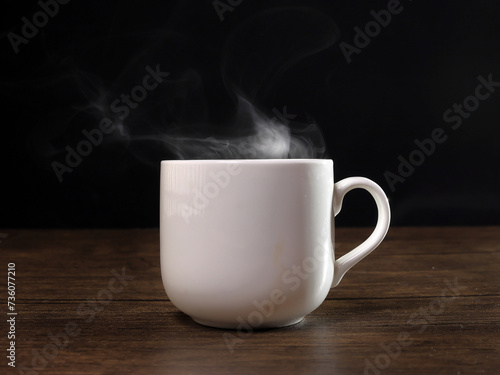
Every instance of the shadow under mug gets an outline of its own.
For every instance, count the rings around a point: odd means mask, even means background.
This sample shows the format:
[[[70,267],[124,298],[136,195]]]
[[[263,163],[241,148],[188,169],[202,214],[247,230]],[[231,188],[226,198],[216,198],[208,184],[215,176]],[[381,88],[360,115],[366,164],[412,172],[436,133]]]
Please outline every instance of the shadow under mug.
[[[264,159],[260,160],[197,160],[161,161],[160,221],[161,271],[165,291],[173,304],[200,324],[222,328],[264,328],[288,326],[299,322],[323,302],[331,288],[336,286],[348,270],[377,247],[386,235],[390,221],[390,209],[386,195],[376,183],[363,177],[349,177],[334,184],[333,161],[321,159]],[[356,187],[367,190],[375,200],[378,210],[378,220],[374,231],[362,244],[336,260],[334,256],[334,218],[340,211],[345,194]]]

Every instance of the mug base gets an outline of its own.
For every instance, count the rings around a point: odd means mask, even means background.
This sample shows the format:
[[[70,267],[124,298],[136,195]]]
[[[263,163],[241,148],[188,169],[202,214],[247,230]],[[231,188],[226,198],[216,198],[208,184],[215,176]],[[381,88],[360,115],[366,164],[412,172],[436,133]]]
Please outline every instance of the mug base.
[[[238,329],[242,329],[241,323],[234,322],[228,322],[210,321],[202,319],[191,317],[192,320],[201,325],[217,328],[224,329],[232,329],[236,330]],[[291,326],[302,322],[305,317],[300,317],[302,318],[279,322],[265,323],[255,327],[252,326],[247,322],[244,322],[253,329],[257,330],[262,329],[279,328],[284,327]],[[248,328],[243,327],[243,330],[247,330]]]

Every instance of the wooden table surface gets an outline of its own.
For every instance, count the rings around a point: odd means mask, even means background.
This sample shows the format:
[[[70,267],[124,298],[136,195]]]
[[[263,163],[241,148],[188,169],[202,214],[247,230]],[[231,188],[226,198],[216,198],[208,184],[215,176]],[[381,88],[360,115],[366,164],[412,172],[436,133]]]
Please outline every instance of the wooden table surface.
[[[0,291],[3,317],[0,374],[279,374],[500,374],[500,227],[466,227],[416,228],[391,228],[385,241],[375,252],[348,272],[338,287],[332,290],[323,304],[302,322],[292,327],[252,332],[242,339],[235,331],[210,328],[196,324],[172,305],[165,293],[161,281],[159,259],[159,238],[157,229],[112,230],[21,230],[5,229],[0,232],[0,265],[4,276]],[[369,234],[369,228],[339,228],[336,234],[337,256],[351,249]],[[15,263],[15,315],[8,314],[7,273],[8,263]],[[9,367],[5,353],[9,353],[10,342],[15,341],[15,368]],[[11,316],[15,316],[14,340],[7,338]]]

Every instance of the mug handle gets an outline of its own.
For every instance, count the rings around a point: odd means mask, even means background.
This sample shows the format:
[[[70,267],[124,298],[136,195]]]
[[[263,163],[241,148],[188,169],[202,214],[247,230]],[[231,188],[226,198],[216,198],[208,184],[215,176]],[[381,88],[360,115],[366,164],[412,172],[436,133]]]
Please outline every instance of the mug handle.
[[[334,261],[334,275],[332,284],[332,288],[337,286],[347,271],[353,266],[364,258],[376,248],[382,241],[386,235],[389,228],[390,220],[390,208],[387,197],[381,187],[374,182],[364,177],[349,177],[335,183],[333,197],[333,212],[335,216],[341,211],[344,195],[353,189],[360,188],[369,192],[375,200],[378,211],[378,218],[376,226],[371,235],[361,244],[346,254]]]

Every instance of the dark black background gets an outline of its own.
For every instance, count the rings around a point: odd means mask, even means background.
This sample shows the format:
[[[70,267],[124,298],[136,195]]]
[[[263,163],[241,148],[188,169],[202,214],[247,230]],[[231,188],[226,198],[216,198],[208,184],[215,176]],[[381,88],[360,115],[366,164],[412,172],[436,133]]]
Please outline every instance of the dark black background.
[[[158,226],[159,160],[177,157],[161,139],[178,131],[204,137],[235,129],[236,93],[244,94],[261,111],[272,118],[274,109],[285,110],[304,122],[313,120],[322,129],[330,158],[334,159],[336,180],[357,174],[378,182],[390,197],[394,225],[463,225],[500,224],[498,149],[500,89],[493,93],[454,131],[443,119],[444,112],[474,93],[480,75],[500,82],[500,5],[492,1],[401,1],[402,10],[348,63],[340,47],[341,42],[354,44],[355,27],[363,28],[373,17],[369,11],[387,9],[388,1],[243,1],[219,18],[212,1],[72,1],[65,5],[15,54],[7,33],[21,34],[22,16],[31,19],[40,8],[36,1],[10,2],[11,9],[2,11],[0,94],[2,110],[0,179],[2,188],[1,227],[151,227]],[[74,147],[83,139],[81,131],[97,128],[102,116],[112,116],[109,103],[142,82],[147,65],[171,73],[128,117],[88,156],[59,182],[51,166],[54,161],[64,162],[66,145]],[[435,128],[442,128],[448,137],[411,175],[391,189],[384,175],[387,170],[397,174],[400,154],[406,159],[415,148],[414,140],[428,138]],[[375,206],[365,192],[351,192],[336,223],[343,226],[372,225],[375,220]]]

